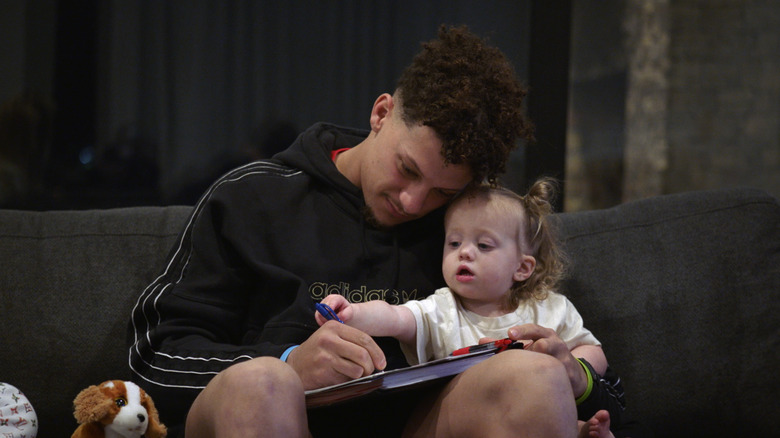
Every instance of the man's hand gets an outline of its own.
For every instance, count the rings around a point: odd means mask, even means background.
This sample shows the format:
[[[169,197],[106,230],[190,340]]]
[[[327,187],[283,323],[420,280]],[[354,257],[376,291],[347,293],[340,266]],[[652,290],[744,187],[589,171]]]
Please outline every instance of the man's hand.
[[[301,379],[305,390],[309,390],[340,383],[369,375],[376,369],[383,369],[386,365],[386,360],[383,352],[370,336],[361,331],[335,321],[327,321],[307,340],[291,352],[287,359],[287,363],[295,370]]]
[[[575,397],[582,395],[587,390],[587,375],[582,367],[569,350],[567,346],[560,338],[554,330],[534,324],[526,324],[509,328],[508,333],[509,339],[525,341],[531,339],[530,345],[525,345],[524,349],[553,356],[563,363],[565,367],[570,380]]]

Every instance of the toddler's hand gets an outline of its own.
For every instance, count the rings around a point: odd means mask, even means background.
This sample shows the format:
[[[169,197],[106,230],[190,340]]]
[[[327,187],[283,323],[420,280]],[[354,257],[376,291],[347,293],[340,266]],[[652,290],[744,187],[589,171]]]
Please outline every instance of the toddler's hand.
[[[353,316],[353,310],[350,302],[344,297],[338,294],[332,294],[325,297],[321,302],[331,307],[340,319],[346,323]],[[315,318],[320,326],[327,322],[327,319],[317,312],[315,310]]]

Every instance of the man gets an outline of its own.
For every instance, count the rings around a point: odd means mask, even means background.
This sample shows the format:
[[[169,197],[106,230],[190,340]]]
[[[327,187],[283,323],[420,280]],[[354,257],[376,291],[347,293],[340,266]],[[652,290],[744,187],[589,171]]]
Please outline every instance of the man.
[[[369,133],[320,123],[305,131],[290,148],[269,160],[248,164],[219,179],[198,202],[160,277],[145,290],[132,314],[130,364],[136,380],[154,397],[164,422],[174,431],[186,416],[186,436],[315,436],[336,433],[342,436],[399,436],[403,429],[426,436],[500,436],[499,431],[536,430],[546,436],[567,436],[576,432],[575,397],[584,393],[587,375],[573,358],[556,359],[556,337],[521,329],[517,337],[547,341],[548,354],[498,355],[447,383],[412,395],[394,395],[306,411],[304,391],[350,380],[376,371],[406,365],[396,340],[376,339],[345,325],[330,322],[319,328],[314,319],[314,303],[330,293],[341,293],[354,302],[382,299],[394,304],[426,296],[443,284],[440,265],[443,238],[442,207],[471,182],[496,180],[519,136],[530,136],[531,126],[521,112],[524,93],[504,55],[463,28],[441,28],[437,39],[427,43],[402,75],[394,93],[379,95],[371,109]],[[428,397],[420,410],[415,405],[422,396]]]

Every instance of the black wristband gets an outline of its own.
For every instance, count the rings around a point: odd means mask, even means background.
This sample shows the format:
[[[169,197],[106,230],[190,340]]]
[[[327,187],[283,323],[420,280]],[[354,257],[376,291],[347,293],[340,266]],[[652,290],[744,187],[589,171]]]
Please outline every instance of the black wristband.
[[[621,420],[621,415],[625,408],[624,396],[620,379],[608,368],[603,377],[596,372],[591,365],[585,359],[579,358],[578,360],[586,370],[586,374],[589,374],[589,383],[590,393],[581,397],[578,400],[577,410],[579,419],[583,421],[588,421],[598,410],[607,410],[610,415],[610,420],[612,424],[620,424]],[[592,377],[592,387],[590,380]]]

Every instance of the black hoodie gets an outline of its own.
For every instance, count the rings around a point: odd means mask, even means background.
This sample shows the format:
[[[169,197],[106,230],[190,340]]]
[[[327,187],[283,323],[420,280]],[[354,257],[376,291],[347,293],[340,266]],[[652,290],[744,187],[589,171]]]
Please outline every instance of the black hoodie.
[[[259,356],[280,356],[288,347],[302,343],[319,327],[314,318],[314,303],[330,293],[340,293],[353,302],[382,299],[394,304],[425,297],[444,284],[441,272],[441,253],[443,246],[443,225],[441,209],[421,219],[386,230],[374,229],[364,221],[362,192],[339,173],[331,159],[331,150],[354,146],[367,137],[367,132],[318,123],[303,133],[291,147],[270,159],[247,164],[219,178],[198,202],[172,250],[159,277],[144,290],[131,314],[129,363],[135,380],[151,394],[168,423],[182,422],[194,397],[218,372],[235,363]],[[388,369],[406,365],[396,341],[381,338],[380,343],[388,358]]]

